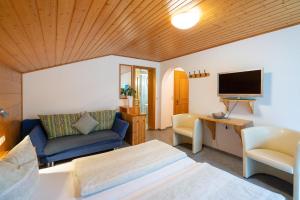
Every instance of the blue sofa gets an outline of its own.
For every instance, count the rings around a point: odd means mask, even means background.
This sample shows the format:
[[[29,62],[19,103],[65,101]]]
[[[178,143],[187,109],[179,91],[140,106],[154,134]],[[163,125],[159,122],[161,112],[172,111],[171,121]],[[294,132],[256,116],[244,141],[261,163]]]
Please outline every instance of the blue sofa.
[[[129,123],[121,119],[121,114],[117,113],[111,130],[104,130],[91,133],[87,135],[76,135],[60,137],[48,140],[47,136],[40,120],[41,119],[27,119],[22,121],[21,128],[21,133],[22,137],[29,135],[31,140],[33,144],[36,148],[37,153],[40,163],[49,165],[53,165],[57,161],[63,160],[94,153],[108,150],[116,148],[122,145]]]

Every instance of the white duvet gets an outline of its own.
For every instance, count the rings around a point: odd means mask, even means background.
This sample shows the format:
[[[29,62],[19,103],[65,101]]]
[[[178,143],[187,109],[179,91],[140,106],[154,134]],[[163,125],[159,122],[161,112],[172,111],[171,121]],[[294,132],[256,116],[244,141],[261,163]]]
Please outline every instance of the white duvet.
[[[260,187],[232,175],[222,170],[216,168],[206,163],[203,164],[199,163],[195,163],[183,170],[175,176],[166,179],[160,182],[137,192],[125,199],[129,200],[285,200],[283,196]]]
[[[75,176],[71,176],[74,172],[74,163],[67,163],[40,170],[40,182],[39,187],[33,198],[35,200],[77,200],[81,199],[88,200],[148,200],[152,199],[157,200],[174,200],[178,199],[191,200],[250,200],[280,200],[285,199],[283,196],[250,183],[245,180],[234,176],[224,171],[206,164],[197,163],[191,159],[186,157],[152,172],[150,172],[142,176],[115,186],[98,193],[84,197],[75,196],[78,192],[73,183]],[[92,174],[88,174],[93,178],[106,177],[110,177],[110,170]],[[124,163],[119,163],[118,167],[129,167]],[[81,163],[85,169],[90,168],[90,165],[85,167],[84,163]],[[155,157],[159,158],[161,153],[157,153]],[[122,155],[126,152],[115,151]],[[114,160],[120,160],[117,158],[109,157]],[[154,141],[148,148],[156,143]],[[159,143],[156,149],[160,149]],[[145,153],[144,157],[149,157]],[[135,147],[141,148],[139,145]],[[90,164],[94,164],[92,161]]]
[[[84,197],[99,192],[103,191],[143,176],[179,160],[187,157],[185,153],[162,142],[153,139],[152,141],[142,144],[117,150],[102,154],[77,159],[73,161],[74,165],[73,177],[76,183],[77,189],[79,192],[80,196]]]

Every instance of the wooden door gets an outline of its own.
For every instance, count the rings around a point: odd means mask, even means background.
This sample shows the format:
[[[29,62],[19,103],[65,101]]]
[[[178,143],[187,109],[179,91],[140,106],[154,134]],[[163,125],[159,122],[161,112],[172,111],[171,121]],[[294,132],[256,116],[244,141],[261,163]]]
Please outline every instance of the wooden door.
[[[189,111],[189,82],[188,77],[184,71],[179,71],[175,70],[174,73],[174,114],[188,113]]]
[[[156,111],[155,113],[156,107],[156,69],[153,68],[149,68],[148,71],[148,129],[155,129],[155,117]]]

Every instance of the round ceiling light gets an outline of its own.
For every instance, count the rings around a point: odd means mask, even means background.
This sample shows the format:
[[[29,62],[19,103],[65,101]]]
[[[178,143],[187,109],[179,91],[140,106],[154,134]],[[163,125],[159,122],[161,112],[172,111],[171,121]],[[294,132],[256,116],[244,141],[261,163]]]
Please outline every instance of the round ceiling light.
[[[174,26],[179,29],[188,29],[192,27],[198,23],[202,14],[200,9],[197,7],[195,7],[187,11],[176,14],[171,18],[171,22],[173,25]]]

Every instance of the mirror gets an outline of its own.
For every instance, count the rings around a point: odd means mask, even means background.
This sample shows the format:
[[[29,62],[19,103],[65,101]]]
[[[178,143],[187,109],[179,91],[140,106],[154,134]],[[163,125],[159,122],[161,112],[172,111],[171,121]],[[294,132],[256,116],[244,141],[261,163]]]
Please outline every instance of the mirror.
[[[122,90],[126,90],[128,87],[132,87],[132,66],[128,65],[120,65],[120,70],[119,68],[120,74],[119,73],[120,79],[120,87],[119,85],[120,91],[119,89],[120,98],[126,98],[126,96],[122,95],[121,92]]]

